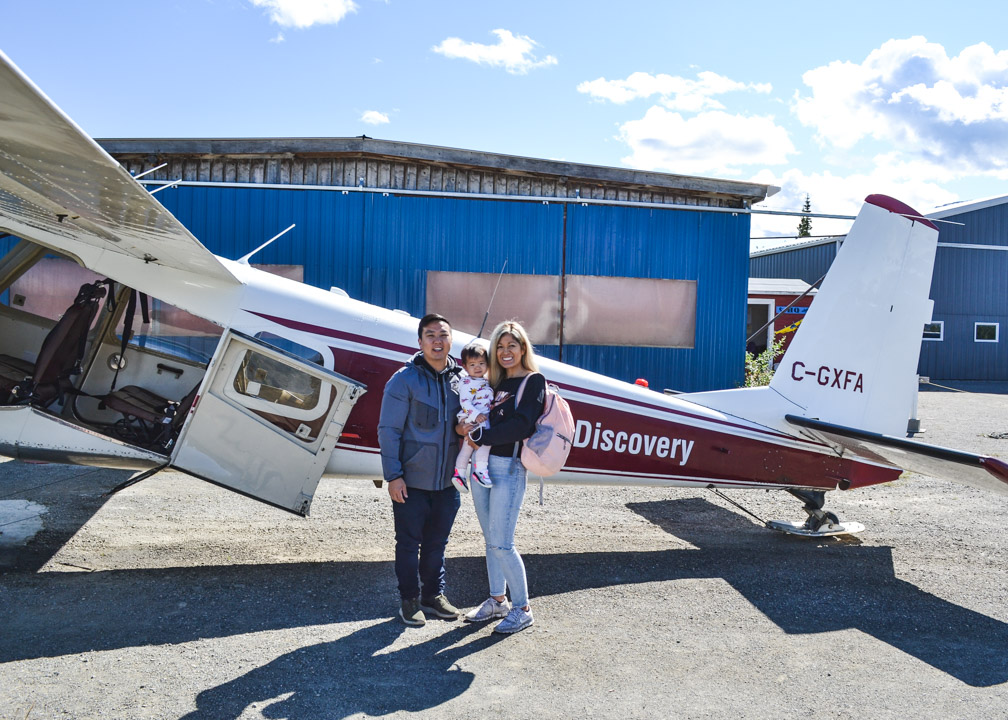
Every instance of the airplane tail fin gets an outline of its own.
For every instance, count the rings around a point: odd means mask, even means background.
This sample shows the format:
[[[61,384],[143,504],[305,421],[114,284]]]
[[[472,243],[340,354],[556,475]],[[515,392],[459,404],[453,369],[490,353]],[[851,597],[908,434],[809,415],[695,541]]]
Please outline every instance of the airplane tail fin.
[[[769,385],[772,389],[804,410],[804,416],[873,432],[904,435],[916,392],[916,374],[924,325],[930,321],[933,302],[928,298],[938,235],[937,227],[904,203],[883,195],[870,195],[858,215],[811,306]]]

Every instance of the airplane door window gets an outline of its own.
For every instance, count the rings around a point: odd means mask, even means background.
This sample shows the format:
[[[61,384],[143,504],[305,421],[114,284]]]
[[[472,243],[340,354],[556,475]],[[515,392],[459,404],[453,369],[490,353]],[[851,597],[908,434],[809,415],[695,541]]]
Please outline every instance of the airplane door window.
[[[241,363],[241,368],[234,378],[233,387],[239,393],[245,396],[257,398],[268,403],[309,412],[318,406],[322,385],[321,380],[275,359],[248,349]]]

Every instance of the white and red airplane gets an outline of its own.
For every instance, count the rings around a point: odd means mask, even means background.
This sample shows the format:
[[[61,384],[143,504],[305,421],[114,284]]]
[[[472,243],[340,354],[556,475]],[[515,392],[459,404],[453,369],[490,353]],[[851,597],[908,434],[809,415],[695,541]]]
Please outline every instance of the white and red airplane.
[[[0,310],[0,451],[13,458],[135,469],[148,474],[170,467],[304,515],[322,475],[381,478],[376,429],[384,382],[416,349],[416,319],[261,271],[212,254],[0,52],[0,229],[22,240],[0,262],[0,290],[6,290],[45,255],[56,253],[97,274],[57,322],[19,308],[15,297]],[[903,439],[915,398],[922,328],[932,314],[928,296],[938,233],[935,225],[892,197],[869,196],[769,387],[669,396],[545,359],[541,369],[569,401],[578,424],[572,450],[564,470],[550,481],[592,484],[783,489],[804,500],[807,522],[774,524],[777,529],[813,535],[860,530],[823,509],[825,493],[895,480],[906,467],[1008,492],[1008,464],[998,459],[929,446]],[[164,345],[122,344],[131,288],[209,323],[214,350],[206,363]],[[456,349],[472,337],[455,333]],[[107,289],[119,302],[101,302]]]

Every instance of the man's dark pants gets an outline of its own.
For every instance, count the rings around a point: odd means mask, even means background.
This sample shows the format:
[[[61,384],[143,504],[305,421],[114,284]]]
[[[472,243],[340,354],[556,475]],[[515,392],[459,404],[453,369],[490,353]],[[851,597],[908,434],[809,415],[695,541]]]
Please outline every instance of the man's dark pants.
[[[392,503],[393,507],[396,543],[395,550],[395,567],[400,595],[404,600],[420,597],[420,583],[423,587],[423,598],[428,599],[442,593],[445,585],[444,556],[449,534],[461,502],[459,493],[452,486],[440,491],[430,491],[407,487],[407,497],[404,503]]]

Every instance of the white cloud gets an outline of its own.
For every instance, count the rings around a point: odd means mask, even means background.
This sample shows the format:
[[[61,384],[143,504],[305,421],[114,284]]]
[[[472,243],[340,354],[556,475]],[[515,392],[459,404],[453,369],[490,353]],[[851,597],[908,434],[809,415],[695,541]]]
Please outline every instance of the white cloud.
[[[926,213],[939,205],[958,200],[957,195],[943,187],[932,178],[920,174],[913,164],[888,164],[884,158],[877,158],[875,167],[866,172],[843,176],[827,171],[807,173],[799,169],[790,169],[780,174],[765,169],[751,177],[750,181],[780,186],[780,192],[758,205],[758,209],[796,211],[802,207],[807,193],[810,197],[812,213],[856,215],[868,195],[880,193],[892,196],[906,203],[921,213]],[[799,218],[795,216],[776,216],[753,214],[751,228],[752,237],[781,236],[796,235]],[[852,221],[821,218],[812,218],[812,235],[844,234],[848,231]],[[754,241],[753,250],[782,244],[769,241]]]
[[[919,36],[886,42],[869,54],[861,64],[837,61],[806,72],[803,77],[810,94],[796,93],[792,107],[802,124],[815,128],[817,141],[847,150],[869,137],[914,160],[936,168],[944,164],[957,173],[982,173],[1000,177],[1008,176],[1008,51],[995,52],[986,42],[965,48],[957,57],[949,57],[942,46]]]
[[[388,115],[375,110],[368,110],[362,114],[360,121],[373,125],[379,125],[388,124],[390,120]]]
[[[271,21],[283,27],[306,28],[316,24],[336,24],[348,14],[357,10],[357,4],[351,0],[251,0],[252,4],[258,7],[266,8],[269,12]]]
[[[493,33],[498,39],[497,45],[489,45],[472,42],[466,42],[456,37],[450,37],[433,47],[433,51],[453,59],[465,59],[480,64],[484,64],[494,67],[502,67],[510,74],[525,74],[532,69],[557,64],[557,59],[550,54],[540,60],[533,54],[533,50],[538,44],[529,37],[522,35],[517,36],[505,29],[494,29]]]
[[[770,93],[771,84],[741,83],[709,71],[703,71],[698,74],[698,81],[665,74],[652,75],[644,72],[634,72],[624,80],[607,80],[603,77],[580,83],[576,89],[598,100],[606,100],[618,104],[623,104],[631,100],[658,95],[662,105],[670,109],[691,112],[725,108],[713,96],[735,91],[749,90],[760,93]]]
[[[745,116],[716,110],[704,112],[688,118],[659,106],[652,106],[642,119],[625,122],[620,129],[620,139],[628,144],[633,154],[621,160],[632,167],[683,174],[718,175],[739,175],[741,166],[782,164],[796,151],[785,130],[767,116]]]
[[[285,42],[285,37],[282,32],[278,32],[276,36],[268,41],[277,44]]]

